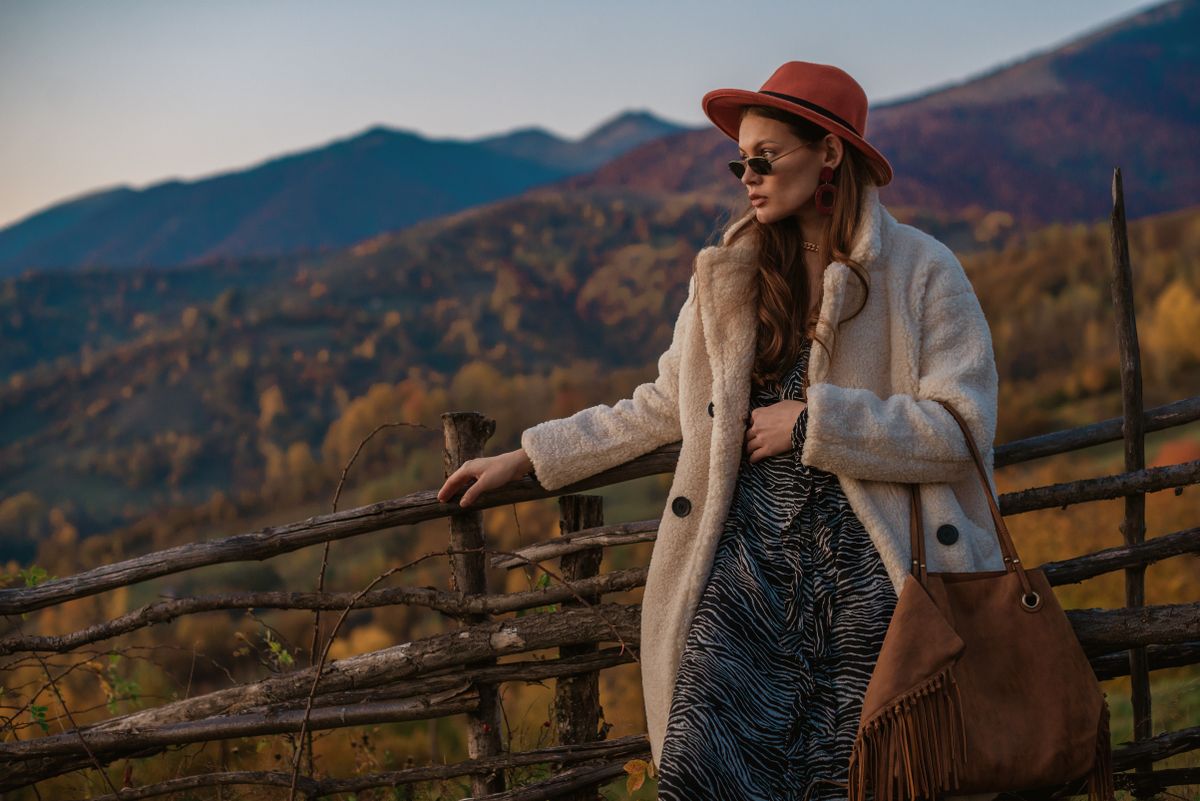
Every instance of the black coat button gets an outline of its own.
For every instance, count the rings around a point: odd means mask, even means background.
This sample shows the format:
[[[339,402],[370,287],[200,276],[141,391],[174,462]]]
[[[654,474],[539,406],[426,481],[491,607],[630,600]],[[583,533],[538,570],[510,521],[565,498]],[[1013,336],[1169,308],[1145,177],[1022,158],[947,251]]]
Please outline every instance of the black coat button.
[[[710,401],[707,408],[708,414],[710,417],[714,417],[714,405],[712,401]]]
[[[958,540],[959,533],[956,527],[951,524],[943,524],[937,529],[936,534],[938,541],[945,545],[952,545]]]
[[[691,507],[690,500],[684,496],[677,496],[672,502],[671,507],[673,512],[680,517],[684,517],[690,513]]]

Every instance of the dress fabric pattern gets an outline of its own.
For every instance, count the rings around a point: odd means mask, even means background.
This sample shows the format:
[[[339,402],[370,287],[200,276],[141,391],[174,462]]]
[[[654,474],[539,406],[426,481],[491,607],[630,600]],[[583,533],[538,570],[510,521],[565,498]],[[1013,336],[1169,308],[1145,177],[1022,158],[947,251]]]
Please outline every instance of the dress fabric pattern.
[[[846,798],[844,783],[865,691],[897,599],[883,561],[843,493],[836,475],[800,463],[808,412],[805,407],[792,429],[792,450],[751,463],[744,449],[731,507],[681,655],[659,766],[658,798],[662,801],[804,801]],[[803,383],[809,349],[807,340],[789,374],[767,386],[751,385],[751,409],[785,399],[804,399]]]

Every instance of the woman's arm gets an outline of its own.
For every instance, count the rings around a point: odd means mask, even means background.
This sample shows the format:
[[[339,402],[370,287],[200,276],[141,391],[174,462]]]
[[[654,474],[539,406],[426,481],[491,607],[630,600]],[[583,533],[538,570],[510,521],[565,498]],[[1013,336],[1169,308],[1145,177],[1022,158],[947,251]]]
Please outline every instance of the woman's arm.
[[[631,460],[658,447],[681,439],[678,397],[678,372],[681,349],[696,316],[693,276],[689,284],[687,297],[675,321],[671,345],[658,359],[658,377],[635,388],[630,398],[620,400],[615,405],[599,404],[582,410],[568,417],[542,422],[525,430],[521,436],[521,445],[533,464],[535,475],[543,488],[554,490]]]
[[[948,251],[934,264],[925,288],[919,335],[918,387],[916,395],[896,394],[884,399],[868,390],[819,383],[808,387],[809,412],[801,462],[833,473],[864,480],[904,482],[949,482],[960,478],[973,462],[960,427],[938,400],[948,401],[963,415],[985,459],[992,446],[996,424],[997,376],[990,333],[979,302],[958,260]]]

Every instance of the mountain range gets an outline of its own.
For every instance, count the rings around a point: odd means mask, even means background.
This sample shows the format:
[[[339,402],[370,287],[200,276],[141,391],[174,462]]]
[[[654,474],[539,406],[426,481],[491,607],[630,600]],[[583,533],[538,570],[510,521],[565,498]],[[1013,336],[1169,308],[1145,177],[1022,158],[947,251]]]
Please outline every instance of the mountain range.
[[[592,169],[645,142],[682,129],[641,110],[621,114],[578,140],[567,141],[541,128],[528,128],[469,141],[430,139],[411,131],[374,126],[361,133],[309,150],[273,158],[252,167],[192,181],[167,180],[142,189],[122,187],[94,192],[47,208],[0,230],[0,276],[47,268],[169,266],[337,250],[374,235],[519,194],[526,189]]]
[[[0,230],[0,276],[45,268],[168,266],[329,251],[429,219],[511,197],[534,188],[570,192],[605,185],[653,193],[704,192],[726,200],[739,198],[742,189],[723,166],[737,148],[712,126],[695,129],[667,122],[644,110],[622,113],[577,141],[567,141],[540,127],[472,140],[432,140],[411,131],[375,126],[357,135],[240,170],[192,181],[170,180],[141,189],[106,189],[56,204]],[[1121,166],[1131,218],[1194,204],[1200,196],[1200,0],[1173,0],[966,80],[872,107],[866,135],[892,162],[897,178],[880,195],[885,204],[919,214],[977,220],[989,215],[1019,229],[1059,221],[1091,221],[1105,216],[1113,166]]]

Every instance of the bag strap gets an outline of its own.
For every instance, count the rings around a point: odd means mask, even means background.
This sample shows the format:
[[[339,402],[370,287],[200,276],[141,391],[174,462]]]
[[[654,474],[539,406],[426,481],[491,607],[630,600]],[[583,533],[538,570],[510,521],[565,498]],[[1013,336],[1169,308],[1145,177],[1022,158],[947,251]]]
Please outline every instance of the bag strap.
[[[984,462],[971,432],[962,416],[949,402],[937,400],[949,412],[959,426],[964,435],[986,497],[997,537],[1003,556],[1006,572],[1018,572],[1023,590],[1022,602],[1031,612],[1040,606],[1040,597],[1032,588],[1019,557],[1015,546],[988,482]],[[909,483],[911,501],[910,528],[912,563],[912,573],[922,585],[926,584],[928,574],[926,565],[925,546],[921,516],[919,492],[919,483]]]

